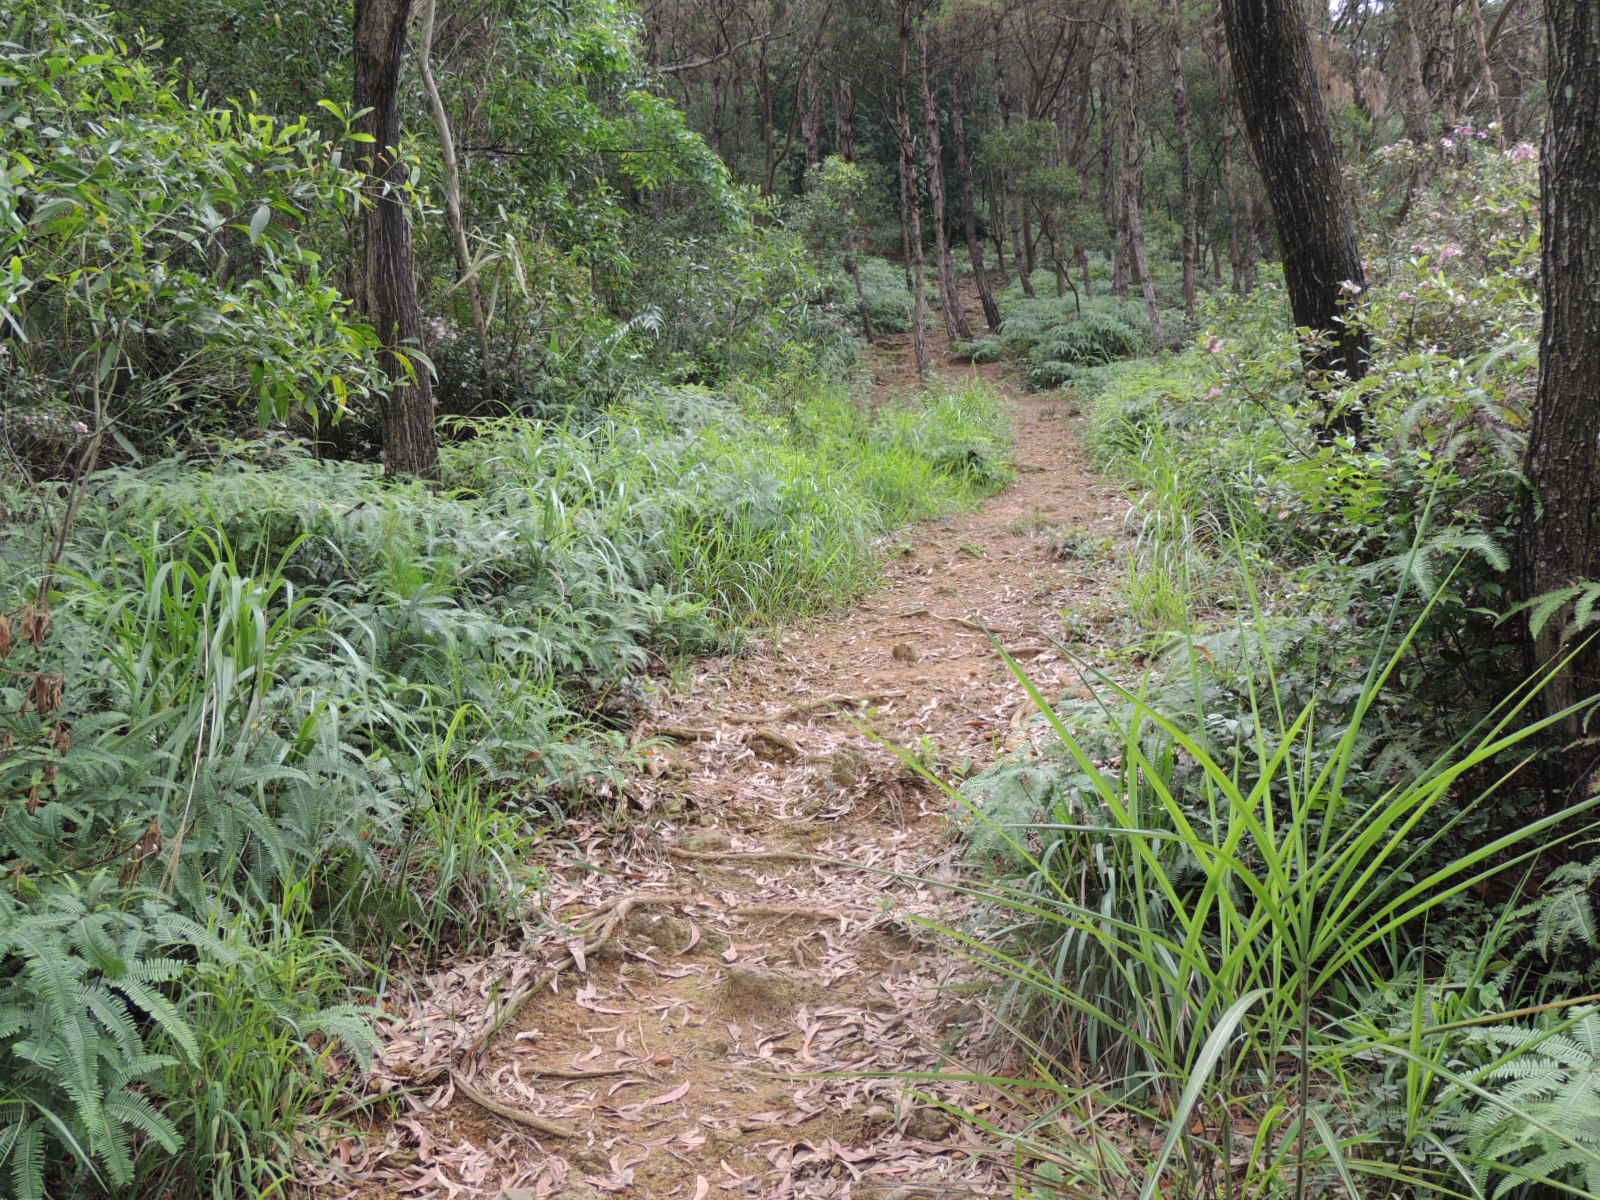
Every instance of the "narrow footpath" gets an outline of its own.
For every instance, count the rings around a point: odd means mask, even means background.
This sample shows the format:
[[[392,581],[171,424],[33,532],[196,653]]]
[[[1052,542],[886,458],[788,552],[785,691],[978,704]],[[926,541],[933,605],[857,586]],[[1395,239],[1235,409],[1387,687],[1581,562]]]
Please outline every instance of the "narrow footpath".
[[[1023,737],[1032,708],[984,632],[993,631],[1050,695],[1081,689],[1074,665],[1054,648],[1066,626],[1077,639],[1118,618],[1126,501],[1118,487],[1093,473],[1061,393],[1028,394],[1006,382],[999,368],[948,365],[947,380],[977,372],[1004,392],[1015,411],[1018,479],[979,511],[914,526],[889,541],[883,583],[852,609],[788,629],[746,657],[704,660],[638,731],[652,768],[633,790],[636,824],[592,833],[571,867],[551,867],[542,929],[521,945],[419,981],[415,1004],[386,1021],[376,1089],[409,1088],[401,1117],[338,1144],[334,1166],[306,1174],[304,1194],[325,1197],[702,1200],[707,1197],[903,1199],[1012,1196],[1005,1165],[938,1101],[981,1112],[993,1101],[978,1089],[895,1078],[908,1072],[955,1071],[984,1029],[970,968],[917,919],[960,921],[948,884],[964,870],[947,800],[889,747],[898,746],[943,778],[985,766]],[[889,340],[874,353],[879,395],[907,394],[906,346]]]

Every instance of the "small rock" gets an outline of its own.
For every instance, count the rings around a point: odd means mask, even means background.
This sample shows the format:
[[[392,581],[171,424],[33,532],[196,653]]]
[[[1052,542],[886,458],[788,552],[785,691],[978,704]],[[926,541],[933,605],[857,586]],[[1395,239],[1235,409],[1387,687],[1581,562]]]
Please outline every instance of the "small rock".
[[[692,926],[686,921],[668,914],[648,913],[635,913],[627,922],[628,930],[663,952],[673,955],[682,954],[693,936]]]
[[[912,1111],[905,1120],[905,1133],[910,1137],[926,1141],[938,1141],[949,1134],[955,1126],[955,1121],[950,1114],[940,1109],[928,1107],[920,1107]]]
[[[719,1005],[727,1014],[742,1018],[783,1017],[793,1011],[797,999],[795,985],[784,975],[772,970],[742,967],[732,967],[725,973],[718,995]]]
[[[836,787],[847,788],[860,781],[867,767],[867,759],[862,751],[852,746],[842,746],[830,756],[828,767],[829,778]]]
[[[907,664],[915,663],[919,656],[917,650],[909,643],[902,642],[894,645],[892,649],[891,654],[895,661]]]
[[[731,839],[724,829],[708,828],[687,831],[677,841],[682,849],[695,853],[715,852],[731,849]]]

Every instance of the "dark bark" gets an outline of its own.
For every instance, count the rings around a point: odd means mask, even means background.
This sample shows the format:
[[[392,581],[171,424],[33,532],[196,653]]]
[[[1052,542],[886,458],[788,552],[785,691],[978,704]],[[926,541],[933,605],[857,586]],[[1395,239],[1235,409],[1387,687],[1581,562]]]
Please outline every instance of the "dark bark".
[[[1184,49],[1185,45],[1182,0],[1169,0],[1170,19],[1169,42],[1178,144],[1180,187],[1180,219],[1182,243],[1182,270],[1185,316],[1192,328],[1197,318],[1197,274],[1198,252],[1197,229],[1197,194],[1193,163],[1193,139],[1190,106],[1184,70]]]
[[[900,155],[900,186],[902,205],[902,234],[907,253],[913,297],[912,341],[914,364],[919,376],[925,375],[929,367],[925,339],[926,291],[917,146],[912,129],[907,89],[910,77],[910,51],[913,29],[909,0],[899,0],[899,58],[896,93],[896,126]]]
[[[864,337],[869,342],[875,341],[875,331],[871,321],[870,312],[859,264],[857,257],[852,253],[845,256],[844,265],[853,282],[858,299],[859,313],[862,323]]]
[[[965,98],[957,93],[952,99],[950,112],[961,192],[963,230],[986,324],[991,332],[997,332],[1000,326],[1000,313],[987,277],[983,255],[983,245],[977,229],[972,157],[966,135],[961,110]]]
[[[1117,74],[1119,98],[1118,135],[1119,174],[1117,192],[1120,202],[1118,225],[1130,269],[1140,287],[1152,331],[1153,346],[1158,350],[1165,348],[1166,338],[1148,262],[1142,219],[1142,186],[1137,116],[1138,89],[1137,48],[1138,28],[1125,4],[1118,13],[1116,45]]]
[[[1524,515],[1521,550],[1525,593],[1531,598],[1600,576],[1600,395],[1596,392],[1594,364],[1600,360],[1600,306],[1593,301],[1600,284],[1600,138],[1594,137],[1594,114],[1600,110],[1600,9],[1589,0],[1546,0],[1550,111],[1541,164],[1544,310],[1541,335],[1539,384],[1525,467],[1532,494]],[[1551,682],[1543,697],[1550,712],[1600,692],[1600,655],[1592,645]],[[1539,664],[1547,665],[1574,649],[1565,632],[1571,605],[1547,621],[1534,647]],[[1563,764],[1566,786],[1579,787],[1595,768],[1595,747],[1570,749]]]
[[[1312,390],[1320,393],[1329,375],[1356,381],[1365,375],[1369,364],[1368,338],[1362,325],[1345,320],[1352,300],[1365,289],[1351,206],[1343,183],[1300,0],[1221,0],[1239,107],[1277,224],[1286,282],[1295,326],[1312,332],[1304,354]],[[1329,413],[1323,423],[1324,432],[1362,436],[1360,412]]]
[[[429,369],[413,355],[422,343],[411,229],[400,190],[407,174],[398,156],[400,129],[398,85],[412,0],[356,0],[354,15],[354,105],[364,111],[357,128],[374,140],[361,146],[358,159],[365,175],[366,276],[362,306],[382,341],[389,388],[379,401],[383,428],[383,458],[385,475],[437,478],[439,468]]]
[[[961,305],[947,232],[947,209],[939,110],[931,82],[926,28],[918,28],[920,75],[926,137],[924,152],[930,199],[931,217],[934,226],[936,258],[941,290],[941,309],[947,336],[951,339],[971,340],[972,332]]]

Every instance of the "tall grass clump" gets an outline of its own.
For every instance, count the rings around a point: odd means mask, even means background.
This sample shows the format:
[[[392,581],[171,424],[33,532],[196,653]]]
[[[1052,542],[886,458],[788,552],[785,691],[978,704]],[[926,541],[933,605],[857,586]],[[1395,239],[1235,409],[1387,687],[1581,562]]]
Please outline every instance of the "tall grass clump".
[[[1092,367],[1077,380],[1098,461],[1130,483],[1141,533],[1129,580],[1142,626],[1172,633],[1144,685],[1106,688],[1103,703],[1051,709],[1054,748],[968,782],[974,846],[1006,879],[993,890],[992,924],[967,936],[1002,977],[1000,1016],[1041,1075],[1037,1120],[1017,1141],[1047,1189],[1127,1194],[1540,1196],[1595,1193],[1600,1103],[1595,1102],[1594,788],[1552,790],[1540,759],[1568,739],[1521,668],[1522,620],[1510,558],[1522,499],[1518,477],[1536,360],[1531,148],[1502,153],[1474,137],[1411,210],[1403,233],[1374,231],[1373,270],[1361,313],[1375,346],[1368,378],[1335,394],[1310,393],[1279,283],[1208,309],[1209,329],[1179,356]],[[1327,405],[1363,413],[1364,441],[1325,436]],[[1411,162],[1399,149],[1374,168],[1377,177]]]
[[[1588,796],[1458,850],[1452,837],[1510,787],[1535,738],[1572,713],[1537,716],[1538,683],[1523,687],[1476,729],[1416,768],[1371,772],[1366,721],[1393,682],[1416,628],[1370,663],[1351,708],[1322,695],[1287,705],[1268,656],[1262,686],[1248,693],[1249,728],[1215,720],[1205,704],[1111,685],[1100,714],[1060,712],[1018,671],[1057,740],[1051,758],[1007,768],[966,788],[981,851],[1009,872],[999,885],[978,889],[993,924],[962,939],[1004,982],[1001,1016],[1044,1082],[1017,1085],[1039,1116],[1016,1140],[1021,1155],[1076,1191],[1167,1196],[1328,1194],[1470,1194],[1488,1181],[1581,1180],[1600,1167],[1592,1126],[1600,1107],[1578,1082],[1596,1063],[1589,1010],[1549,1004],[1537,1026],[1446,1003],[1457,988],[1476,989],[1516,951],[1514,908],[1493,924],[1487,948],[1442,987],[1430,978],[1426,935],[1460,903],[1594,831],[1600,796]],[[1369,1096],[1398,1077],[1411,1089],[1400,1119],[1377,1120]],[[1102,1135],[1112,1113],[1154,1134]]]
[[[1005,481],[1010,457],[998,397],[980,388],[926,398],[872,417],[840,387],[790,385],[785,391],[660,389],[565,426],[514,418],[461,425],[443,457],[443,487],[383,480],[374,466],[316,460],[302,444],[269,438],[89,477],[54,567],[44,564],[61,512],[39,495],[0,553],[0,980],[0,1170],[27,1200],[119,1189],[181,1197],[257,1196],[282,1190],[305,1128],[372,1049],[367,1003],[384,970],[472,950],[518,930],[541,884],[536,852],[544,832],[570,815],[626,803],[627,734],[660,667],[731,642],[745,627],[833,604],[864,585],[875,569],[874,539],[898,523],[971,502]]]

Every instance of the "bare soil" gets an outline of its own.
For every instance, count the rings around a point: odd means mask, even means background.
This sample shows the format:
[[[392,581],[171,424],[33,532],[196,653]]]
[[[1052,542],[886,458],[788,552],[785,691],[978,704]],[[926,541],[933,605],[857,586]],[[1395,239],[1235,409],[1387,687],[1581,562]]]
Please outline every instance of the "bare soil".
[[[964,872],[948,797],[913,770],[894,746],[944,777],[984,766],[1027,736],[1031,704],[996,652],[991,633],[1016,654],[1047,695],[1081,691],[1076,668],[1057,648],[1065,624],[1078,639],[1117,619],[1126,502],[1119,488],[1093,473],[1064,394],[1025,394],[994,367],[944,366],[947,378],[976,371],[1004,392],[1015,413],[1019,473],[1014,485],[975,512],[925,523],[888,540],[882,583],[851,608],[781,632],[744,657],[705,660],[644,724],[652,771],[632,789],[637,821],[589,834],[570,863],[549,863],[546,920],[522,943],[417,981],[414,1001],[391,1015],[372,1089],[403,1091],[402,1116],[336,1143],[333,1161],[304,1173],[306,1192],[320,1197],[693,1198],[724,1196],[909,1200],[913,1197],[1013,1195],[1004,1160],[941,1103],[1003,1119],[980,1086],[906,1079],[907,1073],[957,1071],[981,1030],[981,1010],[972,972],[951,945],[917,919],[958,925],[961,906],[946,887]],[[873,356],[876,397],[887,402],[915,391],[904,339],[886,339]],[[512,1020],[488,1038],[495,1015],[531,987]]]

